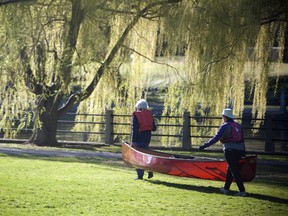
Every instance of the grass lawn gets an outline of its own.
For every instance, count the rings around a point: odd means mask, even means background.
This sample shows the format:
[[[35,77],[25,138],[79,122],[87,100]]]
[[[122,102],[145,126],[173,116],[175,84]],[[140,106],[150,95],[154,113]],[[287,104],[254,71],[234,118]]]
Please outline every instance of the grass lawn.
[[[223,186],[223,182],[169,176],[156,173],[153,179],[140,181],[133,180],[136,174],[133,168],[128,167],[120,160],[114,159],[71,157],[45,157],[26,155],[13,156],[0,153],[0,216],[38,215],[138,215],[210,215],[287,215],[288,209],[288,174],[287,167],[268,165],[259,165],[256,179],[252,182],[245,184],[249,196],[245,197],[226,196],[219,193],[219,188]],[[231,189],[236,193],[237,189],[234,183]]]

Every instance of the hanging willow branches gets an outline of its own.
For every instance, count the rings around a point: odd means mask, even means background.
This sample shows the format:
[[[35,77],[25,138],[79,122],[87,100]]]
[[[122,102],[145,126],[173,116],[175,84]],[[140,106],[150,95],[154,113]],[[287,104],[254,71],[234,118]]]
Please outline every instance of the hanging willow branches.
[[[178,55],[183,55],[184,68],[178,72],[178,79],[165,86],[166,90],[163,115],[180,115],[185,111],[201,113],[206,116],[208,110],[209,115],[218,116],[224,107],[233,107],[235,114],[241,116],[244,109],[245,83],[250,82],[250,91],[254,98],[252,113],[254,117],[263,119],[266,109],[266,94],[268,86],[268,77],[271,71],[275,69],[275,62],[281,62],[283,57],[285,22],[285,16],[288,10],[283,9],[281,1],[272,3],[260,1],[249,1],[245,0],[239,1],[193,1],[185,0],[178,4],[165,7],[150,16],[143,17],[131,32],[125,46],[122,50],[123,58],[117,58],[124,63],[121,65],[124,77],[113,80],[119,84],[114,84],[115,89],[111,88],[110,98],[115,98],[108,101],[105,93],[108,89],[107,81],[103,82],[106,87],[102,89],[105,100],[96,97],[103,102],[99,106],[94,106],[94,110],[105,107],[114,109],[120,113],[130,113],[137,99],[145,97],[149,86],[145,81],[149,75],[144,66],[148,62],[152,62],[158,56],[172,57]],[[126,16],[121,15],[113,18],[113,31],[112,35],[117,36],[123,27]],[[281,46],[278,59],[271,61],[271,51],[275,41]],[[163,66],[161,70],[168,78],[167,67]],[[169,123],[180,124],[183,122],[174,122],[170,118]],[[167,134],[179,133],[174,130]],[[109,86],[114,81],[110,78]],[[168,138],[162,143],[169,143]],[[275,11],[279,11],[277,19]],[[90,98],[90,104],[94,100]],[[131,50],[126,51],[128,46]],[[129,58],[132,53],[133,59]]]
[[[34,101],[44,102],[49,101],[51,105],[25,118],[40,129],[44,129],[43,118],[37,118],[43,113],[49,115],[57,106],[57,118],[68,111],[74,105],[79,103],[78,112],[103,113],[107,109],[113,109],[120,114],[126,114],[132,111],[137,100],[146,96],[152,82],[156,83],[157,89],[165,92],[163,115],[179,115],[186,111],[203,115],[219,115],[224,107],[233,107],[235,114],[241,117],[244,107],[245,83],[249,82],[253,99],[253,115],[258,118],[263,118],[266,110],[266,94],[270,72],[276,68],[276,63],[282,63],[288,8],[286,1],[277,0],[272,2],[267,0],[226,0],[222,1],[188,0],[93,0],[84,0],[17,1],[0,1],[1,18],[0,35],[2,84],[1,89],[1,125],[8,125],[8,119],[19,118],[28,110],[38,109]],[[271,49],[276,43],[279,48],[278,58],[271,61]],[[86,130],[77,124],[75,130]],[[162,82],[154,82],[156,77],[161,77]],[[35,124],[35,119],[40,119],[40,124]],[[92,121],[98,121],[98,117],[93,117]],[[157,69],[157,76],[151,72]],[[26,101],[19,104],[19,98]],[[37,92],[31,86],[38,87]],[[174,141],[165,140],[166,144]],[[18,54],[25,50],[22,56]]]

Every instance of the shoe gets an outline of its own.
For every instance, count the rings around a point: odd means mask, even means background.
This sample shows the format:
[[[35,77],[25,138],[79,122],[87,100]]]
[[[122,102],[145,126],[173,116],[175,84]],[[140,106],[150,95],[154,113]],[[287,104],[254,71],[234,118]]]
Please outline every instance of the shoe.
[[[243,192],[239,192],[233,195],[235,196],[239,196],[243,197],[247,195],[247,194],[244,190]]]
[[[153,172],[148,172],[148,179],[153,178],[154,174],[153,176]]]
[[[137,177],[133,180],[143,180],[143,177]]]
[[[222,194],[229,195],[230,192],[231,191],[223,188],[220,188],[220,191]]]

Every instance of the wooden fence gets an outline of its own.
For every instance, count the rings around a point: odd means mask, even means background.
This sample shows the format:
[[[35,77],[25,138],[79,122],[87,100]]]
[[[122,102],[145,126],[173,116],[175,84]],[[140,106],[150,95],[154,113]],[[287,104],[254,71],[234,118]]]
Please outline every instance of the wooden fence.
[[[57,139],[60,141],[83,143],[94,143],[117,144],[121,143],[123,139],[129,141],[130,137],[130,123],[131,115],[122,115],[115,113],[111,110],[107,110],[105,114],[85,114],[67,113],[63,118],[58,121]],[[175,147],[187,150],[195,148],[207,141],[216,133],[221,121],[221,117],[211,117],[191,116],[189,112],[184,112],[182,116],[154,116],[156,120],[157,131],[152,133],[152,140],[150,145],[153,147],[165,147],[170,148]],[[286,154],[288,145],[288,119],[287,115],[267,115],[265,119],[254,119],[248,118],[236,119],[236,121],[241,122],[244,132],[245,138],[246,150],[252,152],[282,153]],[[32,133],[32,128],[26,127],[16,139],[26,139],[30,137]],[[76,116],[92,117],[99,120],[82,121],[76,120]],[[262,121],[263,123],[259,128],[253,127],[252,121]],[[219,150],[222,148],[222,144],[215,144],[209,148]],[[84,125],[83,130],[75,130],[72,128],[76,125]],[[98,130],[94,130],[96,125],[98,125]],[[125,128],[125,130],[119,130],[119,127]],[[173,123],[164,120],[169,120],[173,120]],[[99,136],[95,140],[93,136]],[[256,133],[251,131],[257,131]]]
[[[219,126],[213,126],[213,121],[221,122],[221,118],[217,117],[209,117],[191,116],[189,112],[184,112],[182,116],[154,116],[157,122],[157,131],[152,134],[152,139],[151,146],[157,146],[162,145],[159,140],[164,138],[169,139],[176,140],[178,147],[187,150],[198,147],[201,142],[203,143],[211,138],[212,134],[205,135],[197,133],[193,133],[193,131],[208,131],[212,130],[216,132]],[[279,118],[278,116],[268,115],[266,119],[252,119],[250,118],[236,119],[236,121],[241,121],[245,136],[246,149],[249,151],[264,152],[287,152],[288,138],[288,118]],[[78,134],[78,141],[88,142],[88,138],[91,134],[102,136],[101,142],[108,144],[120,143],[122,138],[123,138],[129,141],[130,129],[130,121],[131,115],[120,115],[115,113],[111,110],[107,110],[105,114],[101,115],[94,114],[94,116],[102,117],[103,121],[95,122],[91,122],[84,121],[78,122],[73,118],[77,115],[74,113],[68,113],[66,119],[59,120],[59,128],[61,128],[61,124],[68,125],[82,124],[89,125],[101,125],[100,130],[96,131],[82,130],[84,131],[72,131],[69,126],[66,130],[60,129],[58,131],[58,140],[69,140],[69,136],[67,139],[67,134],[72,134],[75,140],[75,134]],[[261,127],[256,128],[250,123],[256,120],[265,122]],[[175,123],[161,124],[159,121],[165,119],[175,119]],[[118,132],[117,127],[125,127],[128,129],[124,132]],[[169,133],[171,127],[176,128],[177,133]],[[211,148],[219,149],[223,147],[220,145],[216,145]],[[173,145],[163,145],[167,147],[176,147]],[[79,115],[89,115],[87,114],[76,114]],[[253,134],[253,130],[258,132],[254,133]],[[210,124],[206,124],[208,120]],[[123,121],[119,121],[120,118]]]

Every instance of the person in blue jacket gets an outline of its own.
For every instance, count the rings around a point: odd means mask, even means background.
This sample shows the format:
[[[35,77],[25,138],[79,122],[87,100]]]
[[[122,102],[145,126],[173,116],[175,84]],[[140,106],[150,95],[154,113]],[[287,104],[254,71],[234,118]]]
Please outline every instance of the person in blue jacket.
[[[149,146],[151,139],[151,132],[156,130],[156,126],[152,112],[149,109],[148,111],[149,107],[147,101],[143,99],[140,100],[136,102],[136,111],[134,111],[132,115],[131,126],[131,146],[135,147],[139,147],[147,149]],[[139,180],[143,179],[144,174],[144,170],[142,169],[136,169],[137,174],[137,178],[135,178],[135,180]],[[148,172],[148,178],[152,178],[153,176],[153,172]]]
[[[232,109],[227,108],[222,111],[222,118],[224,123],[220,126],[216,135],[203,145],[199,146],[199,150],[203,150],[208,147],[220,141],[223,145],[223,147],[225,158],[228,164],[226,179],[224,187],[219,190],[226,195],[230,194],[230,187],[234,178],[237,185],[239,192],[234,195],[239,196],[246,196],[245,188],[240,174],[240,170],[239,161],[241,157],[245,156],[245,147],[243,131],[240,124],[233,121],[234,117]]]

